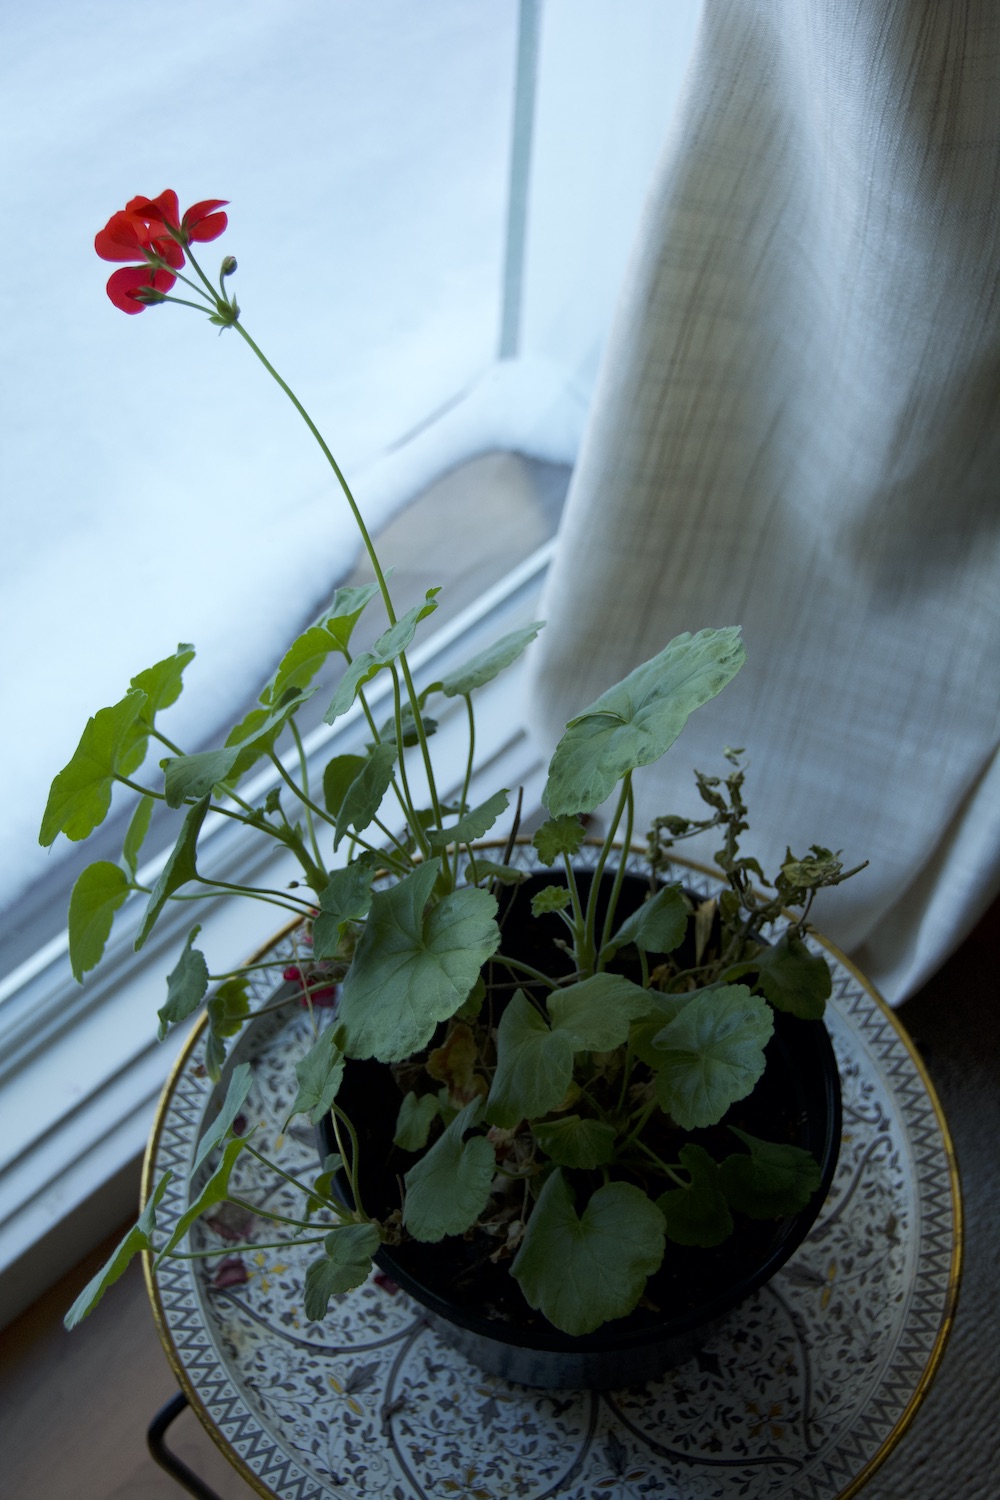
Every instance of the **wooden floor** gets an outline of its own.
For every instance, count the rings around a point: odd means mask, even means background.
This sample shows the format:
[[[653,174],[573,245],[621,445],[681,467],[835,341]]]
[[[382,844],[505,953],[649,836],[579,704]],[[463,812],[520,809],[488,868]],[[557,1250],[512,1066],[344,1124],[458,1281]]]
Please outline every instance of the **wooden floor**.
[[[62,1315],[122,1234],[113,1237],[0,1335],[0,1500],[179,1500],[184,1492],[148,1455],[144,1433],[152,1417],[178,1390],[156,1333],[138,1262],[108,1294],[98,1313],[69,1335],[62,1327]],[[186,1410],[169,1430],[170,1448],[225,1500],[245,1500],[255,1494],[218,1450],[195,1416]]]

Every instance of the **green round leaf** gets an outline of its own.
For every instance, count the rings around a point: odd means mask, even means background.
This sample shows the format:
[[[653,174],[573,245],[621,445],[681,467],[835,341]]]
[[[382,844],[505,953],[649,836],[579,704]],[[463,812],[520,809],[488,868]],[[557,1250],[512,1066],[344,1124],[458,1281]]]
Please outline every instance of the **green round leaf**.
[[[700,991],[659,1034],[654,1043],[662,1058],[656,1078],[656,1096],[661,1107],[684,1129],[695,1129],[717,1123],[732,1103],[749,1095],[765,1068],[764,1048],[773,1031],[773,1015],[767,1003],[741,984]]]
[[[746,655],[736,626],[677,636],[667,647],[597,699],[584,713],[571,720],[553,755],[542,800],[552,816],[591,812],[611,794],[626,774],[660,758],[679,735],[691,713],[719,693],[742,666]]]
[[[440,869],[440,859],[429,860],[388,890],[376,893],[342,991],[339,1016],[346,1030],[348,1054],[355,1057],[375,1057],[384,1062],[399,1061],[426,1045],[438,1023],[456,1014],[475,984],[481,968],[500,943],[496,900],[487,892],[473,888],[455,890],[429,906]]]
[[[578,1216],[567,1184],[558,1168],[548,1179],[531,1214],[522,1244],[511,1270],[531,1307],[539,1309],[554,1326],[574,1336],[589,1333],[609,1319],[624,1316],[635,1307],[651,1274],[657,1270],[662,1260],[665,1240],[663,1215],[639,1188],[615,1181],[596,1190],[582,1216]]]

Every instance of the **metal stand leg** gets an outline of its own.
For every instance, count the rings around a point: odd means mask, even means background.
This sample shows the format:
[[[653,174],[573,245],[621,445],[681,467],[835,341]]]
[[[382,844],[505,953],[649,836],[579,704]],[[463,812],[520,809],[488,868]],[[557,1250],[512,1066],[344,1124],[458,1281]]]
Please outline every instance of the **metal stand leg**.
[[[217,1493],[205,1485],[194,1472],[165,1446],[165,1433],[175,1419],[189,1404],[186,1395],[179,1391],[176,1396],[162,1408],[150,1424],[147,1433],[147,1444],[154,1461],[197,1500],[221,1500]]]

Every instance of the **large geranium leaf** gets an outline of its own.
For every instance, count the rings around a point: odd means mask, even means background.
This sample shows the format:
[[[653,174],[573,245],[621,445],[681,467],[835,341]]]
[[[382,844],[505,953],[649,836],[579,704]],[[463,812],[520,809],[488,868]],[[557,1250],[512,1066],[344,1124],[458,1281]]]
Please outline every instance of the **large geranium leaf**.
[[[436,608],[435,596],[440,590],[435,588],[427,591],[424,604],[415,606],[379,637],[370,650],[360,652],[353,660],[342,678],[324,718],[330,725],[351,706],[360,688],[398,657],[412,641],[418,623]]]
[[[555,992],[548,998],[547,1007],[554,1029],[568,1035],[574,1050],[609,1051],[626,1041],[631,1023],[648,1012],[650,1007],[650,994],[640,986],[622,976],[602,972]]]
[[[607,957],[625,945],[632,944],[646,952],[667,954],[673,952],[683,939],[686,931],[691,908],[679,885],[670,885],[661,888],[624,921],[605,948],[604,953]]]
[[[612,793],[625,774],[659,759],[681,732],[690,714],[721,691],[743,664],[745,654],[737,626],[678,636],[658,655],[643,664],[596,700],[584,713],[571,720],[553,755],[542,800],[552,816],[591,812]]]
[[[495,919],[498,903],[488,892],[473,888],[457,889],[428,907],[441,867],[440,859],[432,859],[386,891],[376,893],[343,988],[339,1015],[346,1032],[348,1054],[355,1057],[375,1057],[384,1062],[399,1061],[426,1045],[438,1023],[456,1014],[475,983],[482,966],[499,945],[500,934]]]
[[[558,1108],[563,1101],[572,1079],[573,1043],[568,1032],[553,1029],[519,989],[505,1008],[498,1028],[496,1069],[487,1101],[486,1118],[493,1124],[513,1130],[524,1118],[535,1118]]]
[[[372,1259],[380,1242],[377,1228],[372,1224],[345,1224],[332,1231],[324,1241],[324,1256],[308,1265],[305,1280],[304,1311],[309,1321],[320,1321],[326,1314],[331,1297],[344,1293],[362,1284],[372,1269]]]
[[[165,903],[174,892],[196,876],[196,846],[200,829],[208,810],[210,797],[207,795],[190,807],[186,815],[177,841],[152,892],[134,947],[137,952],[144,944]]]
[[[461,668],[447,675],[438,686],[446,696],[467,695],[486,684],[517,659],[537,635],[544,622],[533,622],[532,624],[503,636]]]
[[[460,1112],[434,1144],[404,1176],[406,1193],[403,1217],[404,1226],[417,1240],[434,1243],[449,1235],[461,1234],[475,1222],[489,1200],[496,1164],[494,1148],[484,1135],[476,1135],[464,1140],[465,1134],[479,1122],[483,1102],[477,1098]]]
[[[531,1307],[539,1309],[554,1326],[574,1336],[591,1332],[607,1320],[623,1316],[634,1308],[645,1289],[646,1281],[662,1262],[665,1240],[663,1216],[639,1187],[614,1181],[600,1188],[591,1198],[582,1215],[578,1217],[569,1187],[558,1169],[548,1179],[529,1218],[525,1235],[511,1269]]]
[[[720,1120],[730,1105],[750,1093],[765,1069],[764,1048],[773,1031],[773,1015],[767,1003],[743,985],[730,985],[702,991],[656,1036],[655,1045],[662,1057],[655,1083],[658,1103],[684,1130],[709,1126]]]
[[[75,979],[82,981],[84,973],[95,967],[102,956],[117,911],[128,897],[130,888],[128,878],[120,867],[107,861],[100,861],[86,867],[77,879],[71,893],[68,917],[69,954]]]
[[[139,690],[131,689],[118,703],[98,711],[87,723],[73,756],[52,782],[38,840],[47,848],[62,831],[70,840],[81,841],[102,823],[110,806],[112,785],[116,774],[126,774],[125,766],[133,769],[137,723],[146,703],[146,694]]]
[[[748,1148],[750,1155],[741,1153],[725,1158],[720,1167],[720,1184],[731,1207],[757,1218],[774,1218],[794,1214],[807,1206],[820,1184],[821,1176],[819,1165],[809,1152],[795,1145],[766,1142],[732,1126],[733,1131]]]
[[[629,1035],[629,1045],[637,1057],[654,1070],[662,1064],[663,1054],[655,1045],[655,1039],[660,1035],[667,1024],[676,1018],[680,1011],[695,998],[695,994],[671,995],[649,991],[648,995],[650,1004],[650,1010],[631,1027]]]
[[[665,1218],[667,1235],[674,1243],[707,1247],[722,1243],[732,1233],[733,1221],[721,1184],[719,1166],[703,1148],[693,1143],[687,1143],[679,1152],[679,1161],[691,1179],[687,1186],[669,1190],[659,1197],[656,1204]]]
[[[168,1170],[160,1180],[134,1226],[128,1231],[109,1258],[86,1286],[65,1316],[64,1325],[70,1331],[88,1315],[102,1298],[106,1290],[120,1278],[136,1254],[152,1248],[152,1237],[156,1227],[156,1211],[173,1174]]]

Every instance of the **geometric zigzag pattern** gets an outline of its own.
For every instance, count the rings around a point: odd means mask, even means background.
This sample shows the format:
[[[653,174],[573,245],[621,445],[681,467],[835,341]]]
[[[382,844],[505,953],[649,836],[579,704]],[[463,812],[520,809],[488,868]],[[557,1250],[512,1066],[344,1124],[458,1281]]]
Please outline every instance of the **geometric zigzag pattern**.
[[[851,1421],[783,1483],[766,1488],[770,1500],[833,1500],[854,1492],[858,1477],[879,1462],[902,1433],[925,1385],[927,1374],[940,1354],[956,1295],[958,1201],[957,1184],[946,1134],[921,1072],[896,1022],[851,971],[829,954],[834,977],[833,1005],[863,1066],[874,1070],[892,1101],[894,1141],[905,1157],[918,1248],[904,1318],[877,1387]],[[211,1335],[213,1322],[190,1262],[176,1261],[162,1267],[155,1278],[161,1334],[198,1415],[259,1494],[279,1500],[334,1500],[345,1491],[329,1487],[297,1462],[280,1417],[238,1379],[226,1352]],[[187,1205],[185,1182],[213,1089],[199,1065],[201,1048],[197,1042],[175,1080],[158,1120],[154,1146],[154,1181],[169,1167],[175,1173],[158,1210],[158,1223],[168,1232]],[[395,1493],[408,1498],[419,1493],[402,1480]],[[685,873],[687,885],[710,885]],[[249,1048],[252,1028],[240,1040]],[[726,1495],[724,1483],[712,1493]]]

